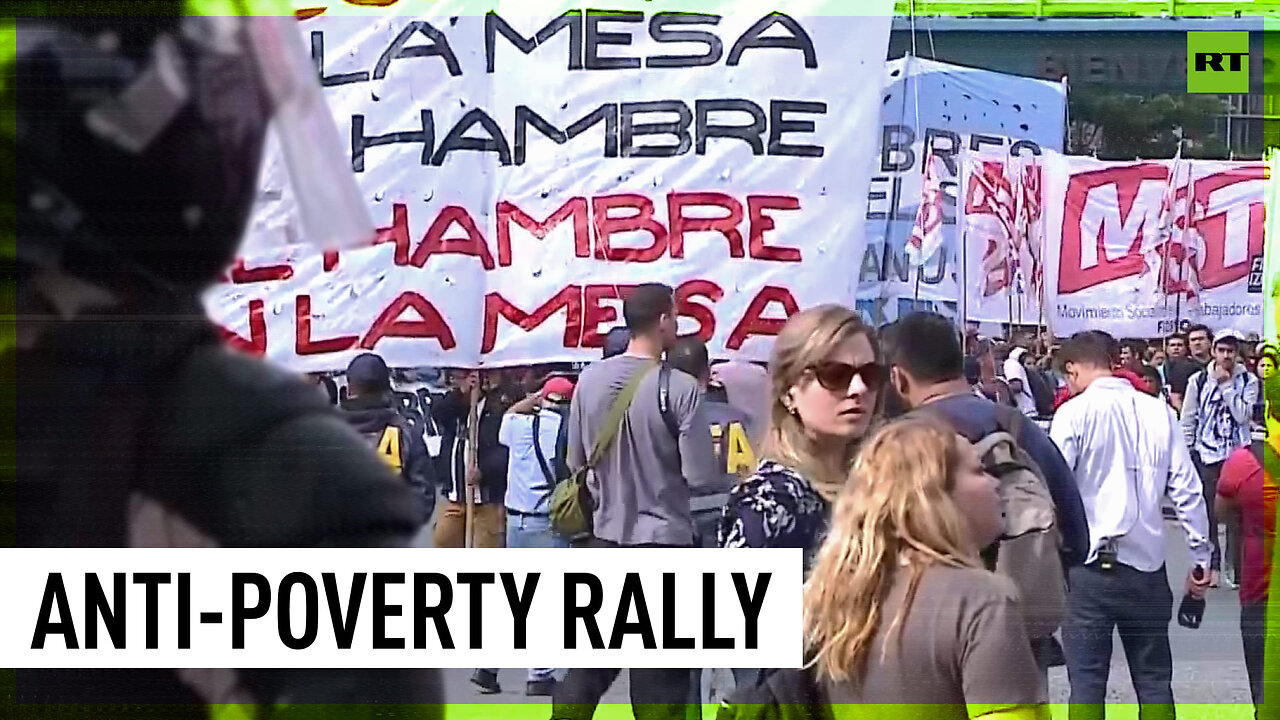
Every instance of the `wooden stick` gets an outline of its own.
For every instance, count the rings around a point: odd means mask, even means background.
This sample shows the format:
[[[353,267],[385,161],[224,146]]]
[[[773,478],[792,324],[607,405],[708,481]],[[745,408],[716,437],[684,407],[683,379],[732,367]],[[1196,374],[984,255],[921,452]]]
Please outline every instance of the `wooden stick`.
[[[470,404],[467,425],[467,434],[466,475],[464,479],[465,511],[465,522],[464,547],[470,548],[475,546],[474,537],[474,500],[475,488],[470,481],[478,466],[478,431],[480,387],[484,377],[479,377],[473,387],[470,396]]]

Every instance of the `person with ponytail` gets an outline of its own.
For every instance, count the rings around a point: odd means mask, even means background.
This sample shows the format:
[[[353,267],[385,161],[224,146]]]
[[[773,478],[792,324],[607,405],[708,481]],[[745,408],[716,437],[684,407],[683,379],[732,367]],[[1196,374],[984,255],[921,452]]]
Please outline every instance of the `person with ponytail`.
[[[932,418],[897,420],[867,439],[835,504],[830,531],[804,588],[804,640],[810,669],[830,702],[835,718],[901,718],[1021,720],[1048,716],[1013,584],[1008,580],[984,569],[978,553],[1002,534],[1003,524],[996,480],[985,473],[973,445]]]

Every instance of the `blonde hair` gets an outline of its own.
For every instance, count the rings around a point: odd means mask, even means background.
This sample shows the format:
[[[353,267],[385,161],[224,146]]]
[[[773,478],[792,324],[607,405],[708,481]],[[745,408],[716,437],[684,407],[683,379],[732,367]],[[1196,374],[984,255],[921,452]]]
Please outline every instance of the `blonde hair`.
[[[771,397],[767,429],[762,449],[764,457],[796,470],[828,501],[835,501],[847,477],[847,471],[861,439],[852,438],[846,446],[838,474],[831,471],[832,464],[819,460],[799,418],[788,409],[787,400],[791,388],[800,383],[808,369],[826,359],[847,341],[860,335],[865,336],[871,345],[876,361],[880,362],[880,351],[874,331],[853,311],[841,305],[827,304],[808,309],[791,317],[775,339],[769,367]],[[872,416],[879,417],[881,392]]]
[[[806,650],[820,674],[836,682],[858,682],[865,672],[872,645],[883,622],[883,605],[900,572],[910,573],[905,600],[889,628],[883,652],[887,652],[889,635],[902,628],[926,567],[933,565],[974,568],[982,567],[973,550],[968,547],[966,523],[950,495],[962,462],[955,432],[930,419],[908,419],[889,424],[869,438],[856,459],[850,477],[837,502],[831,528],[804,589],[804,622]]]

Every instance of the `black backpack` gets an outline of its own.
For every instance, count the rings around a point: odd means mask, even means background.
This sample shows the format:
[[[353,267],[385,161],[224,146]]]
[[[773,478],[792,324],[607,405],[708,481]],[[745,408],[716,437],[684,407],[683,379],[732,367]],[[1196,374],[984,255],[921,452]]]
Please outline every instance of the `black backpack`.
[[[834,715],[825,692],[817,680],[812,669],[763,669],[754,684],[736,689],[729,698],[722,702],[717,711],[716,720],[834,720]]]
[[[1053,386],[1043,373],[1034,368],[1027,368],[1029,387],[1036,409],[1037,414],[1042,417],[1048,417],[1054,414],[1054,394]]]

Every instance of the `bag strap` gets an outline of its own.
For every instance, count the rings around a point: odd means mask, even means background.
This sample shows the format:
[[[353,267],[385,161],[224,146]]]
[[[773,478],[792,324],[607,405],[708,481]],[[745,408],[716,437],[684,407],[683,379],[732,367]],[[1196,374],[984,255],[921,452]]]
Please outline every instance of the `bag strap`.
[[[623,389],[610,408],[601,436],[597,439],[586,465],[586,469],[594,469],[609,449],[621,428],[622,422],[632,403],[641,383],[653,368],[647,368],[637,373]]]
[[[1025,421],[1023,414],[1013,407],[1001,405],[997,403],[995,409],[997,425],[1000,431],[1009,435],[1012,439],[1015,446],[1019,446],[1021,439],[1020,435]]]
[[[1016,451],[1017,447],[1016,440],[1007,432],[1000,430],[984,437],[978,442],[974,444],[974,449],[979,458],[984,458],[1000,444],[1009,443]]]
[[[679,424],[671,410],[670,389],[671,368],[664,363],[660,368],[658,400],[661,417],[670,435],[675,439],[679,439]]]
[[[567,465],[568,431],[569,424],[567,416],[563,411],[556,411],[560,421],[555,448],[555,456],[552,463],[555,473],[555,482],[558,483],[568,478],[572,474]]]
[[[540,426],[541,424],[541,411],[539,410],[533,416],[532,428],[533,444],[535,454],[541,470],[550,487],[556,485],[555,476],[549,465],[541,448]]]

